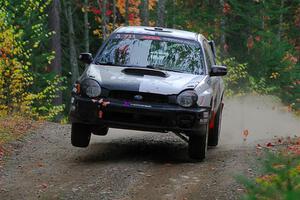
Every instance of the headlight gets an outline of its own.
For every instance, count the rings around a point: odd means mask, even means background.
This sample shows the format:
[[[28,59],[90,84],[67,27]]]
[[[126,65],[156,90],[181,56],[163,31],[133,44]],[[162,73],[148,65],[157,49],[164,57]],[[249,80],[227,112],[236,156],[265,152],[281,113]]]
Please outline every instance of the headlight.
[[[86,79],[86,81],[85,79],[81,85],[82,87],[82,92],[86,94],[88,97],[92,98],[100,96],[101,92],[101,88],[98,82],[92,79]]]
[[[177,100],[177,102],[180,106],[185,107],[191,107],[196,104],[198,98],[197,94],[193,91],[192,90],[188,90],[186,91],[185,91],[178,95]]]

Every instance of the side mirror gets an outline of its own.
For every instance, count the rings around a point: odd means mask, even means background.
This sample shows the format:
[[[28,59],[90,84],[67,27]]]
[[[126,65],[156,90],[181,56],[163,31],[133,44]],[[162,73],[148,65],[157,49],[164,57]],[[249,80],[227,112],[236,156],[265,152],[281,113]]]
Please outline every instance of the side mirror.
[[[211,48],[212,52],[215,58],[216,56],[216,51],[215,42],[212,40],[208,42]]]
[[[81,53],[79,56],[79,60],[87,64],[91,64],[93,60],[93,57],[91,53]]]
[[[227,73],[227,67],[225,66],[213,65],[211,69],[210,76],[225,76]]]

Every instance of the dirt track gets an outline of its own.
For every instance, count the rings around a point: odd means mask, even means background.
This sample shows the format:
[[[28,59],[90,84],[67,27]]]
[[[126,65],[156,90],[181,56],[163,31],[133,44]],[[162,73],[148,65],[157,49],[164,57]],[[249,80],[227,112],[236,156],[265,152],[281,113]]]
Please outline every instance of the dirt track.
[[[112,129],[106,137],[93,136],[91,145],[86,149],[78,149],[70,146],[70,126],[49,123],[23,140],[12,144],[16,149],[15,153],[8,158],[4,167],[0,172],[0,199],[129,199],[225,199],[238,199],[242,191],[240,185],[236,183],[234,176],[242,174],[250,176],[255,163],[255,144],[263,143],[271,139],[275,136],[300,136],[300,120],[294,118],[291,114],[284,111],[282,106],[269,97],[248,97],[231,99],[226,101],[223,122],[221,144],[216,148],[209,149],[207,159],[200,163],[192,163],[187,156],[187,144],[172,134],[152,133]],[[243,140],[242,132],[247,129],[249,133],[246,141]]]

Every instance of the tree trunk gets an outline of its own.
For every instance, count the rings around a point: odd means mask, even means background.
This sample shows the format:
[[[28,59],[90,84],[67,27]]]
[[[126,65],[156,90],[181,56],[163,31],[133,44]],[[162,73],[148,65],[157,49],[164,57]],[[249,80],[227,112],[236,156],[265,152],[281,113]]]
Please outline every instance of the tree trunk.
[[[117,19],[116,12],[116,0],[113,0],[113,29],[117,28],[116,27],[116,17]]]
[[[172,15],[172,27],[175,28],[176,27],[175,18],[175,12],[176,4],[176,0],[173,0],[172,11],[173,12]]]
[[[75,36],[73,20],[71,4],[71,1],[66,3],[66,15],[68,24],[68,28],[69,46],[69,54],[71,68],[72,78],[72,82],[74,83],[77,79],[79,75],[78,64],[76,51],[75,40]]]
[[[101,11],[101,18],[102,26],[101,24],[102,28],[102,38],[104,41],[107,37],[107,29],[106,31],[107,26],[106,11],[107,0],[102,0],[102,5],[99,0],[97,0],[99,8]]]
[[[165,6],[166,0],[158,0],[157,7],[157,26],[160,27],[164,27],[165,23]]]
[[[142,25],[145,26],[149,26],[149,0],[142,0],[142,13],[141,11]]]
[[[128,27],[129,23],[129,0],[125,0],[125,23]]]
[[[265,19],[264,12],[264,8],[262,8],[261,13],[262,19],[261,28],[264,32],[265,26]],[[264,5],[264,0],[262,0],[262,4]]]
[[[226,41],[225,29],[226,27],[226,17],[223,12],[222,12],[220,25],[221,31],[220,29],[221,33],[220,39],[221,53],[221,57],[224,57],[226,55],[227,51],[226,47],[225,49]],[[224,8],[224,2],[225,4],[224,0],[220,0],[220,4],[222,9]]]
[[[286,0],[281,0],[280,13],[279,22],[278,37],[278,41],[280,41],[282,36],[282,32],[283,20],[283,15],[284,1]]]
[[[49,12],[49,30],[55,32],[55,34],[51,36],[50,45],[51,51],[55,52],[55,57],[52,61],[50,65],[51,70],[57,74],[57,75],[61,75],[62,69],[62,56],[61,39],[60,18],[60,11],[59,13],[60,7],[60,1],[58,0],[53,0]],[[62,104],[62,93],[60,90],[57,94],[58,96],[59,97],[54,100],[54,105],[58,105]]]
[[[88,0],[84,0],[84,40],[85,52],[89,52],[90,51],[89,38],[89,22],[87,9],[88,5]]]

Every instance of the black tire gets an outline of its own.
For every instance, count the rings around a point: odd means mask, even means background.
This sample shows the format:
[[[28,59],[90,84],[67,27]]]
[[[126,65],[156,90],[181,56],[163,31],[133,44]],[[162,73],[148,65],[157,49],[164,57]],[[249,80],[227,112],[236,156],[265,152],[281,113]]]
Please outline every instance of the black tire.
[[[192,160],[193,159],[201,161],[206,158],[207,147],[208,129],[208,125],[206,125],[200,130],[198,130],[205,133],[196,134],[198,133],[191,134],[189,137],[189,141],[188,148],[189,156]]]
[[[210,129],[209,131],[208,142],[208,146],[217,146],[219,142],[220,133],[221,129],[222,115],[223,106],[224,105],[220,104],[219,108],[216,114],[214,121],[214,128]]]
[[[94,128],[93,126],[92,132],[94,135],[103,136],[107,135],[109,128],[104,126],[95,126]]]
[[[89,125],[77,123],[73,123],[72,125],[71,134],[71,142],[73,146],[78,147],[87,147],[89,144],[91,136],[91,132],[90,127]]]

